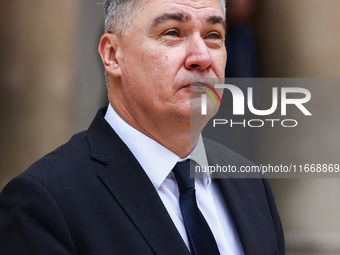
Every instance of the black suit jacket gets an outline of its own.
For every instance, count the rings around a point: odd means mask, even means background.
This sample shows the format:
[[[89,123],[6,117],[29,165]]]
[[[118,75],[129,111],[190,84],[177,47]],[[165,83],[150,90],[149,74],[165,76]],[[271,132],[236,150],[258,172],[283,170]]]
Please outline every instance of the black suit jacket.
[[[43,254],[102,254],[128,255],[132,254],[151,255],[182,255],[190,254],[151,182],[133,155],[104,119],[105,109],[101,109],[98,113],[89,129],[72,137],[70,141],[38,161],[22,174],[15,178],[5,187],[0,196],[0,251],[1,255],[14,254]],[[236,226],[246,255],[284,254],[283,236],[280,221],[269,186],[264,179],[218,179],[218,184]],[[223,147],[217,148],[222,153],[209,155],[210,147],[215,149],[218,145],[208,142],[207,147],[208,160],[212,162],[223,161],[234,164],[243,164],[246,160]]]

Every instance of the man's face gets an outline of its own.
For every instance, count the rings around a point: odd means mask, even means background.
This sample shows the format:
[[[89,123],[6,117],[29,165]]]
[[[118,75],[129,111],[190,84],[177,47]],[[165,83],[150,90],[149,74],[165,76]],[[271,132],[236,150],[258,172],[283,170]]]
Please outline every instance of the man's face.
[[[120,76],[121,84],[113,89],[109,90],[109,98],[125,108],[122,112],[128,113],[143,126],[143,122],[148,121],[157,125],[161,123],[179,122],[188,123],[190,119],[190,78],[223,78],[226,60],[226,51],[224,46],[225,30],[225,22],[221,6],[217,0],[144,0],[140,11],[132,18],[128,35],[120,39],[120,49],[117,53],[117,58],[121,71]]]

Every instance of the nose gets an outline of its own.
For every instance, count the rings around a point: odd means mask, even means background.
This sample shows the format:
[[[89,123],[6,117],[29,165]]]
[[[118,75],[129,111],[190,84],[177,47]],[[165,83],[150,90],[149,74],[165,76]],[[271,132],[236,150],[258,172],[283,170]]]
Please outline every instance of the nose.
[[[198,36],[192,37],[189,41],[188,45],[187,46],[187,54],[185,62],[185,68],[189,70],[196,70],[201,71],[208,70],[212,64],[212,60],[209,48],[208,47],[201,36],[199,34]]]

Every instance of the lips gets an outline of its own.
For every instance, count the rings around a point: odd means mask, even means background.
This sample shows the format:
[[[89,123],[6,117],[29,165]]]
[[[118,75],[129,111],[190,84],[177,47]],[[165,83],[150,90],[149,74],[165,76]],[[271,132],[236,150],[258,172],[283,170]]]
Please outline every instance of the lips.
[[[221,106],[222,104],[222,102],[220,97],[218,93],[212,84],[206,82],[196,81],[190,83],[190,92],[201,93],[199,94],[205,93],[209,94],[209,95],[213,100],[215,103],[216,104],[215,96],[217,98],[220,103]],[[211,92],[208,91],[210,90]]]
[[[205,82],[201,82],[197,81],[199,82],[191,82],[190,85],[191,87],[195,87],[206,88],[211,89],[214,87],[210,84]]]
[[[186,91],[190,91],[190,93],[200,94],[205,93],[204,90],[208,90],[215,93],[216,91],[214,88],[212,83],[202,79],[198,79],[196,80],[190,79],[190,83],[187,79],[184,83],[183,81],[182,85],[178,88],[181,89],[185,89]]]
[[[198,81],[191,81],[193,82],[189,82],[191,83],[186,86],[190,87],[191,91],[194,92],[200,93],[204,93],[205,92],[201,89],[207,89],[213,91],[214,91],[214,89],[212,85],[206,82]]]

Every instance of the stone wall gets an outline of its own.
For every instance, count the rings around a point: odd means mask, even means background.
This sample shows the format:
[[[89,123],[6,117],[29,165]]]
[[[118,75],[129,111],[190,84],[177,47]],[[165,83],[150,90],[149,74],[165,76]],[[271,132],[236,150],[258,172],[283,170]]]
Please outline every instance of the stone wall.
[[[74,129],[74,98],[76,34],[77,14],[77,1],[73,0],[45,1],[30,1],[10,0],[12,1],[0,1],[0,105],[1,118],[0,133],[1,146],[0,151],[0,190],[12,178],[21,172],[36,160],[57,146],[69,139]]]
[[[263,77],[298,77],[321,78],[332,78],[340,76],[340,17],[337,12],[340,8],[340,2],[336,0],[294,0],[278,1],[264,0],[262,4],[260,19],[257,27],[261,64],[261,73]],[[286,234],[287,246],[287,254],[340,254],[340,222],[338,218],[340,211],[340,179],[307,179],[272,180],[271,181]],[[334,90],[326,94],[321,83],[316,92],[320,98],[325,95],[322,101],[313,103],[314,112],[321,107],[328,110],[317,126],[313,128],[314,132],[308,129],[297,130],[292,137],[288,137],[283,134],[272,136],[268,134],[262,134],[260,140],[275,139],[276,145],[271,148],[267,149],[280,155],[289,155],[293,158],[309,163],[312,158],[318,158],[321,154],[326,162],[340,154],[340,140],[339,131],[340,119],[337,106],[331,104],[340,94],[340,85],[333,88]],[[315,143],[307,146],[309,139],[315,139]],[[293,146],[286,141],[294,140]],[[265,158],[269,155],[261,155]]]

